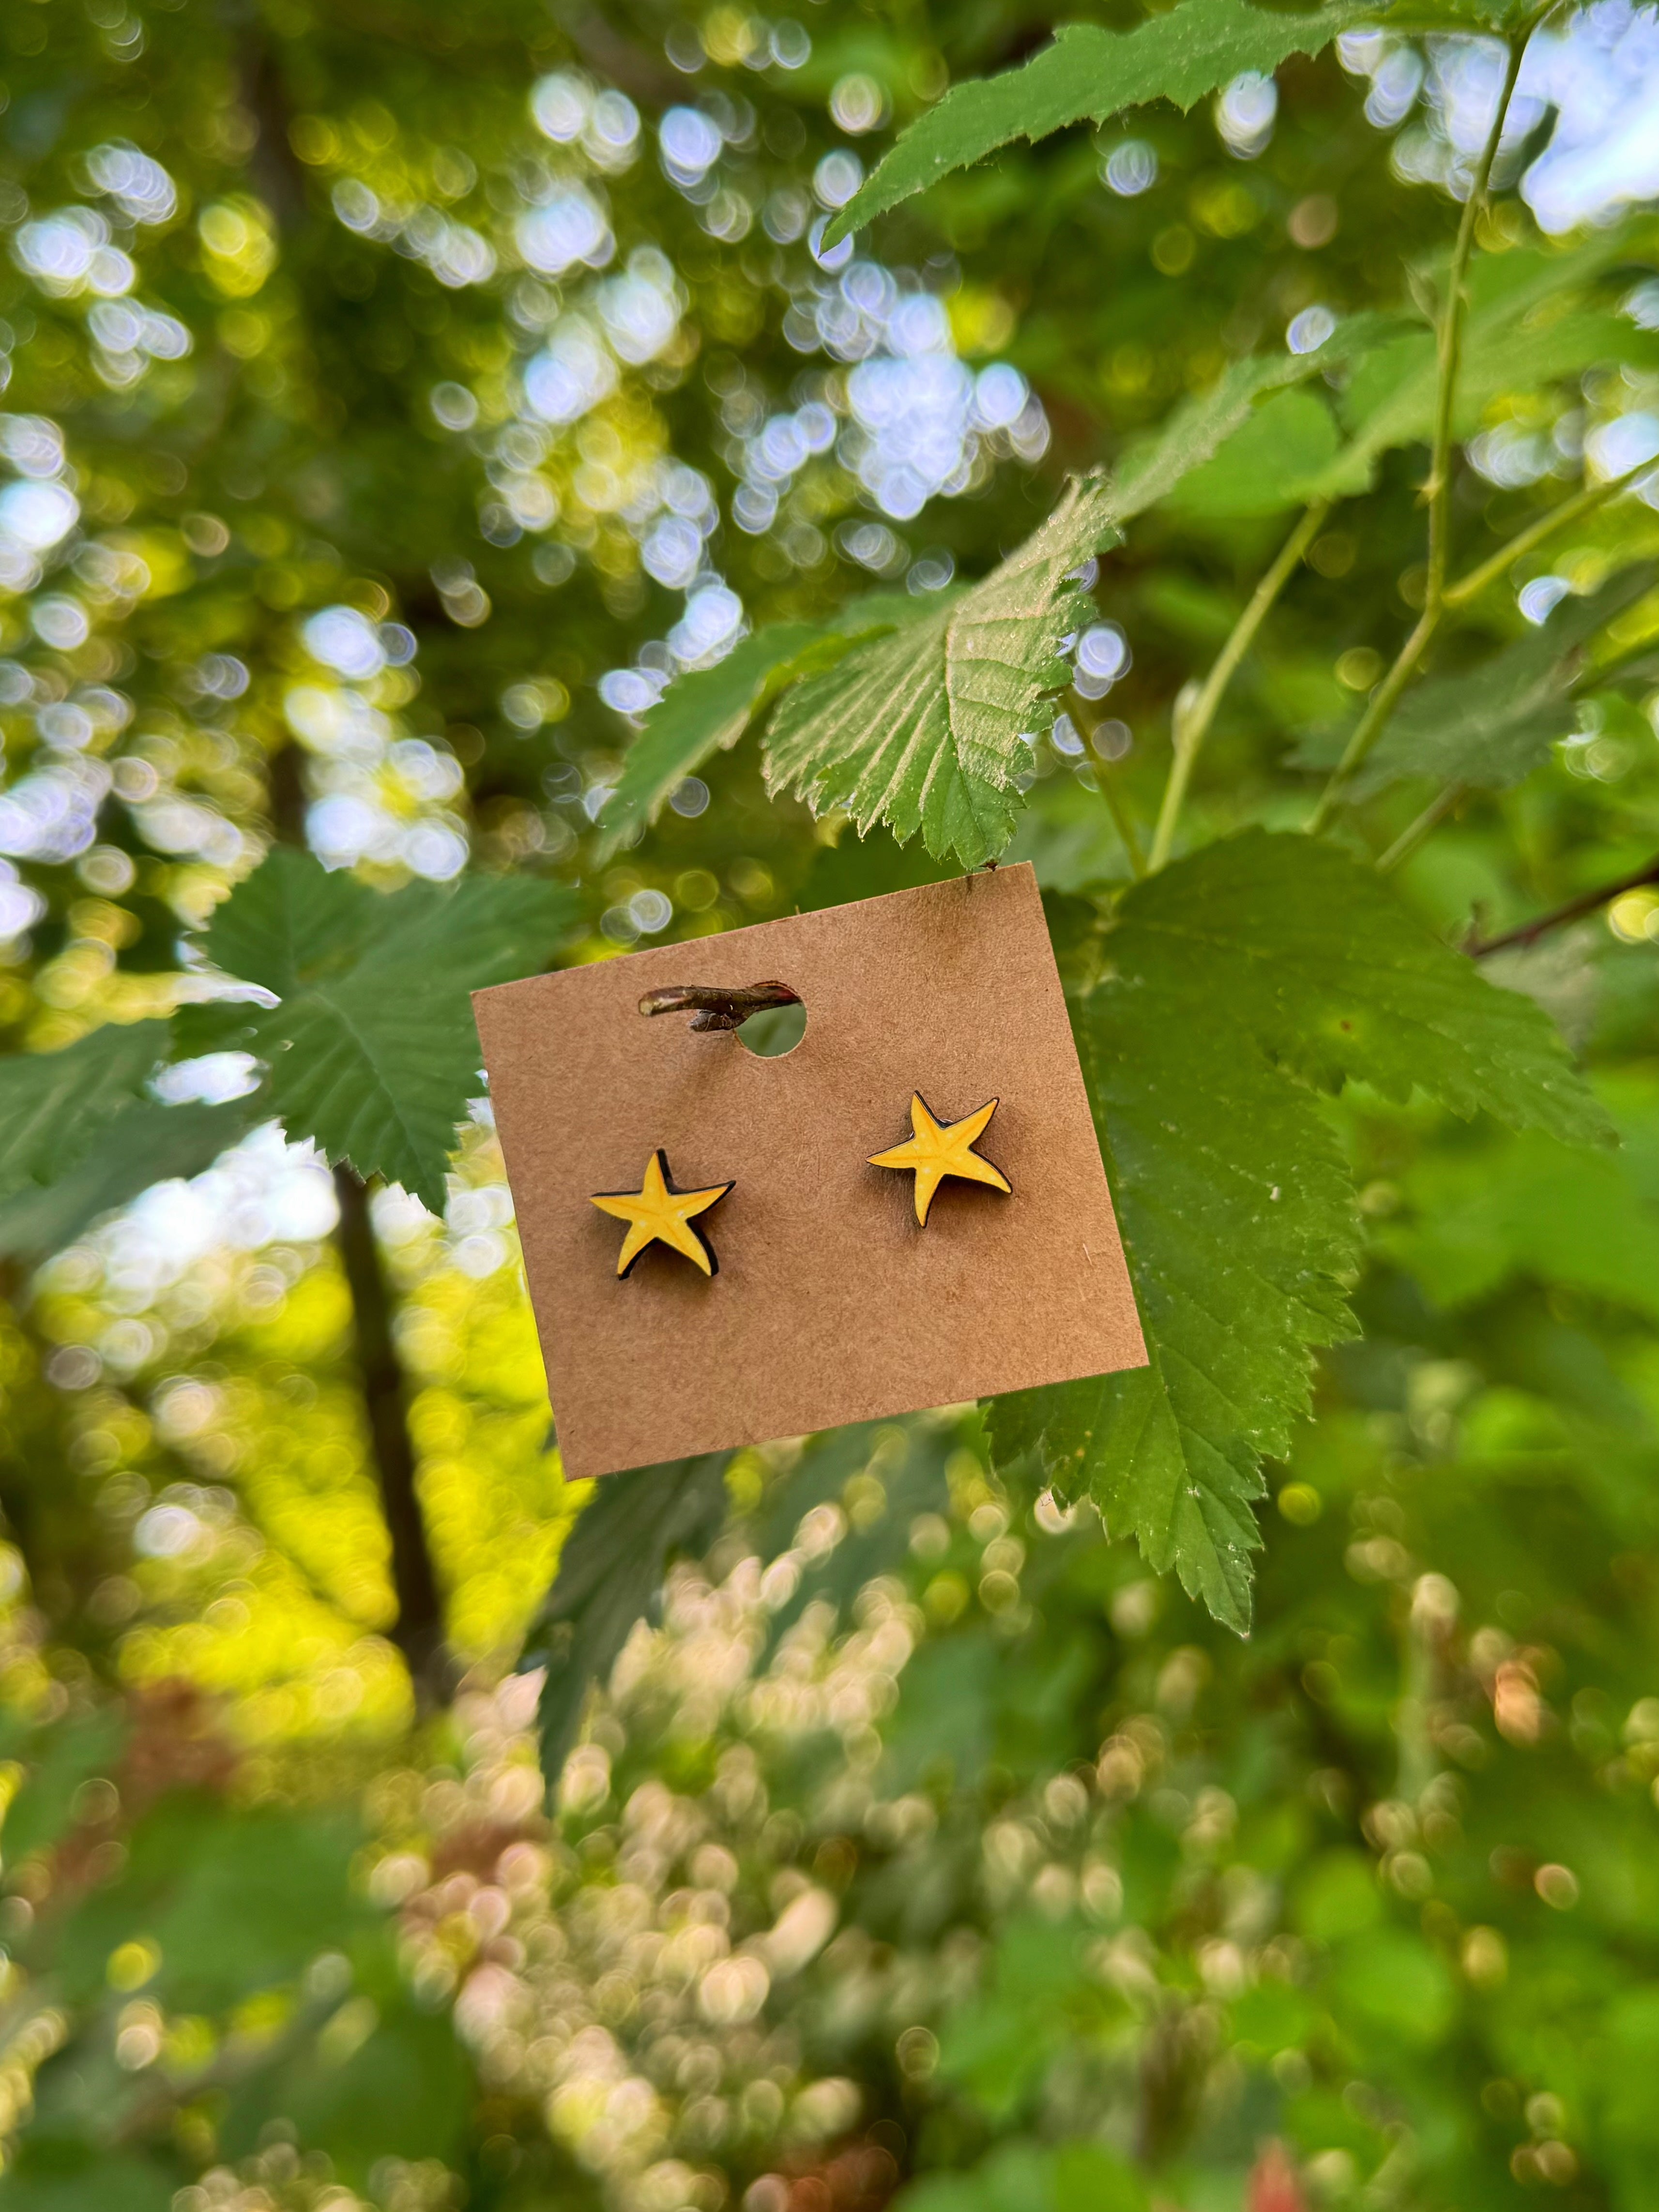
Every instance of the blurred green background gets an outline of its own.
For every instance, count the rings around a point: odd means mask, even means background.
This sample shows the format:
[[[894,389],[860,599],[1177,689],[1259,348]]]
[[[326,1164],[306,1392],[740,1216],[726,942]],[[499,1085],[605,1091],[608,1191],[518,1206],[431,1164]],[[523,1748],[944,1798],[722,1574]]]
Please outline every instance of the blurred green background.
[[[1322,1362],[1316,1413],[1273,1477],[1255,1631],[1241,1641],[1032,1482],[994,1477],[972,1407],[766,1449],[694,1472],[678,1559],[647,1541],[622,1477],[604,1528],[562,1478],[487,1106],[454,1160],[447,1216],[331,1175],[268,1127],[50,1251],[8,1214],[0,1339],[0,2135],[6,2212],[1043,2212],[1659,2205],[1659,890],[1639,887],[1510,965],[1584,1052],[1626,1146],[1594,1158],[1355,1093],[1327,1107],[1371,1231],[1359,1340]],[[1337,52],[967,171],[820,261],[815,242],[893,131],[957,79],[1018,61],[1051,27],[1024,2],[804,0],[799,19],[617,1],[10,1],[0,22],[0,1018],[12,1049],[42,1051],[199,994],[185,937],[278,838],[388,887],[478,866],[571,885],[570,961],[869,894],[944,871],[764,796],[752,747],[717,753],[641,839],[604,859],[592,825],[658,694],[765,621],[816,617],[872,582],[922,593],[987,568],[1052,506],[1066,470],[1110,458],[1237,356],[1411,297],[1415,264],[1446,247],[1502,70],[1490,40],[1356,29]],[[1174,702],[1225,637],[1335,433],[1298,394],[1104,560],[1069,711],[1034,749],[1018,856],[1056,897],[1120,883],[1158,808]],[[1511,533],[1607,427],[1658,443],[1655,15],[1603,0],[1536,43],[1480,246],[1616,264],[1619,358],[1486,398],[1459,473],[1460,527]],[[1420,447],[1332,514],[1222,711],[1193,798],[1191,834],[1299,818],[1346,709],[1373,684],[1421,595]],[[1652,699],[1586,680],[1546,767],[1449,815],[1399,879],[1434,927],[1502,927],[1649,862],[1659,823]],[[1659,516],[1637,498],[1588,516],[1480,618],[1501,641],[1659,546]],[[524,1641],[572,1527],[641,1562],[637,1602],[608,1623],[575,1593]],[[538,1660],[569,1684],[551,1806],[537,1762]],[[234,1099],[246,1061],[218,1053],[168,1072],[174,1101]],[[1378,846],[1416,810],[1389,799]]]

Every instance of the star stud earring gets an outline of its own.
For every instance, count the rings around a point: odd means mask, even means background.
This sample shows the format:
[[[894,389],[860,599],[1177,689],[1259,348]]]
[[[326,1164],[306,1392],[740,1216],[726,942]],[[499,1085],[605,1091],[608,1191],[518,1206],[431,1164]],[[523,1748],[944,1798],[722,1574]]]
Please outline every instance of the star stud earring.
[[[673,1183],[665,1153],[659,1146],[651,1153],[639,1191],[592,1194],[590,1202],[601,1211],[629,1224],[617,1260],[617,1278],[625,1279],[648,1245],[659,1240],[690,1261],[707,1277],[718,1273],[718,1261],[711,1243],[692,1222],[719,1202],[735,1186],[731,1181],[696,1191],[680,1191]]]
[[[996,1167],[972,1149],[988,1125],[1000,1101],[994,1099],[956,1123],[940,1124],[918,1092],[911,1101],[912,1139],[871,1158],[870,1165],[915,1172],[915,1206],[918,1224],[926,1226],[932,1203],[941,1182],[949,1176],[988,1185],[1006,1194],[1012,1187]]]

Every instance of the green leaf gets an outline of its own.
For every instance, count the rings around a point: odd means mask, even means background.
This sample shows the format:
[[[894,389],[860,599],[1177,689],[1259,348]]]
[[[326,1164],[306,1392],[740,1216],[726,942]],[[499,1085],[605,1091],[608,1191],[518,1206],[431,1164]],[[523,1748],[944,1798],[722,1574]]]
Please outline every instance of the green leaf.
[[[1308,1399],[1309,1349],[1348,1333],[1343,1291],[1359,1252],[1348,1175],[1307,1085],[1362,1079],[1397,1100],[1419,1087],[1465,1116],[1480,1109],[1574,1143],[1606,1138],[1607,1115],[1575,1073],[1547,1015],[1427,935],[1371,872],[1313,839],[1251,830],[1207,848],[1130,890],[1099,949],[1097,980],[1078,989],[1073,1019],[1148,1341],[1149,1368],[993,1401],[991,1435],[1004,1459],[1036,1448],[1062,1492],[1092,1496],[1114,1533],[1133,1533],[1155,1570],[1170,1569],[1224,1622],[1246,1626],[1260,1457],[1282,1455]],[[1088,973],[1075,945],[1067,965]]]
[[[1431,1156],[1415,1164],[1405,1181],[1406,1211],[1378,1227],[1376,1240],[1382,1251],[1413,1275],[1435,1304],[1447,1310],[1488,1296],[1516,1273],[1548,1285],[1579,1291],[1659,1322],[1659,1209],[1644,1198],[1626,1146],[1615,1152],[1565,1147],[1532,1131],[1482,1150],[1476,1158]]]
[[[809,1607],[824,1601],[850,1618],[860,1591],[891,1565],[893,1526],[909,1527],[922,1512],[949,1512],[951,1495],[945,1471],[950,1440],[917,1429],[896,1443],[894,1431],[874,1425],[857,1425],[823,1432],[810,1441],[792,1468],[768,1487],[746,1528],[746,1538],[763,1564],[787,1551],[805,1516],[822,1507],[836,1507],[847,1496],[847,1485],[872,1464],[872,1453],[878,1454],[888,1513],[866,1528],[853,1526],[828,1553],[803,1562],[793,1595],[774,1607],[765,1636],[768,1654]]]
[[[787,690],[775,713],[765,750],[768,789],[802,795],[817,812],[845,806],[861,836],[879,822],[902,844],[920,832],[929,854],[972,868],[1000,854],[1012,834],[1020,797],[1013,779],[1029,759],[1025,741],[1052,724],[1055,693],[1069,672],[1058,650],[1061,637],[1087,617],[1092,604],[1076,581],[1083,562],[1121,538],[1119,525],[1158,501],[1249,422],[1262,396],[1365,353],[1386,325],[1379,317],[1356,316],[1321,348],[1304,355],[1261,356],[1231,364],[1210,390],[1177,407],[1164,426],[1127,453],[1112,481],[1074,478],[1048,520],[992,574],[891,635],[855,644],[836,665]]]
[[[74,1800],[83,1784],[95,1777],[111,1775],[118,1767],[131,1730],[119,1712],[94,1711],[43,1730],[27,1761],[27,1778],[5,1811],[3,1848],[11,1864],[57,1844],[75,1823]]]
[[[1445,33],[1465,36],[1474,27],[1503,30],[1523,27],[1533,12],[1533,0],[1401,0],[1387,12],[1389,34],[1401,38]]]
[[[0,1064],[0,1199],[40,1191],[78,1164],[115,1117],[144,1095],[148,1080],[167,1053],[168,1030],[165,1021],[148,1020],[130,1024],[107,1024],[58,1052],[17,1054]]]
[[[435,1212],[444,1206],[446,1164],[457,1124],[482,1088],[469,992],[530,972],[544,962],[576,913],[575,896],[561,884],[471,875],[449,888],[416,881],[387,896],[289,848],[276,848],[214,915],[204,945],[214,961],[282,995],[276,1007],[248,1011],[247,1044],[270,1068],[264,1102],[295,1140],[312,1139],[331,1162],[348,1160],[364,1177],[377,1173],[409,1188]]]
[[[1294,1926],[1305,1939],[1315,1944],[1330,1944],[1371,1929],[1382,1922],[1385,1909],[1374,1862],[1352,1849],[1327,1850],[1313,1859],[1298,1881],[1292,1901]]]
[[[1594,2085],[1595,2109],[1620,2190],[1614,2201],[1621,2206],[1641,2207],[1651,2203],[1655,2155],[1659,2153],[1659,2100],[1654,2097],[1654,2082],[1659,2073],[1659,1990],[1649,1984],[1625,1990],[1608,2007],[1601,2022],[1601,2059]]]
[[[123,2154],[105,2155],[89,2144],[66,2145],[61,2139],[46,2147],[26,2142],[5,2178],[7,2212],[170,2212],[178,2194],[178,2169]]]
[[[725,1472],[729,1455],[722,1453],[645,1468],[602,1480],[564,1543],[555,1578],[530,1625],[520,1664],[547,1668],[538,1711],[542,1764],[550,1788],[555,1785],[580,1728],[589,1688],[608,1673],[636,1621],[647,1613],[661,1588],[669,1562],[676,1553],[700,1553],[719,1532],[726,1510]]]
[[[1125,33],[1088,24],[1059,26],[1053,45],[1017,70],[955,88],[909,125],[853,199],[830,221],[823,242],[831,246],[896,204],[1018,137],[1036,141],[1088,118],[1100,123],[1131,106],[1164,97],[1184,111],[1245,70],[1269,74],[1291,53],[1315,54],[1367,12],[1359,6],[1336,6],[1304,15],[1272,13],[1237,0],[1183,0],[1183,3]]]
[[[434,2012],[419,2001],[400,1973],[391,1939],[395,1921],[353,1943],[350,1991],[331,2009],[326,2000],[310,1999],[302,2033],[291,2032],[270,2053],[271,2063],[236,2080],[217,2125],[221,2157],[228,2161],[256,2155],[273,2109],[288,2117],[308,2147],[326,2154],[338,2178],[367,2191],[371,2171],[380,2160],[438,2160],[453,2166],[463,2160],[476,2085],[447,2007]]]
[[[1328,406],[1316,394],[1286,389],[1262,404],[1216,454],[1174,488],[1170,504],[1183,515],[1217,519],[1267,515],[1307,501],[1313,484],[1335,458],[1339,441],[1337,427]]]
[[[1126,521],[1174,494],[1208,467],[1225,469],[1241,442],[1247,469],[1285,433],[1276,411],[1285,402],[1268,398],[1319,374],[1364,362],[1389,341],[1396,326],[1392,318],[1368,313],[1345,319],[1321,345],[1302,354],[1280,353],[1250,356],[1231,364],[1208,390],[1180,404],[1158,429],[1128,447],[1115,471],[1110,511],[1115,521]],[[1307,493],[1306,482],[1297,485],[1297,498]]]
[[[281,845],[272,848],[258,867],[215,909],[201,939],[201,951],[223,973],[284,999],[330,969],[348,963],[373,932],[378,919],[374,893],[347,870],[326,870],[307,853]]]
[[[1650,225],[1643,218],[1632,218],[1601,228],[1570,244],[1551,242],[1474,257],[1468,270],[1468,326],[1472,333],[1487,331],[1500,322],[1523,319],[1534,326],[1546,326],[1563,313],[1568,301],[1624,263],[1648,260],[1651,248]],[[1626,325],[1631,337],[1640,338],[1639,327],[1632,322]]]
[[[1000,1461],[1039,1446],[1048,1474],[1066,1497],[1091,1496],[1114,1535],[1133,1534],[1154,1571],[1176,1571],[1184,1588],[1241,1633],[1249,1624],[1250,1553],[1261,1544],[1251,1503],[1263,1492],[1259,1459],[1282,1454],[1309,1400],[1311,1346],[1334,1343],[1349,1333],[1341,1285],[1358,1263],[1358,1235],[1346,1171],[1312,1097],[1270,1066],[1245,1025],[1229,1018],[1227,997],[1194,972],[1172,1000],[1158,972],[1158,947],[1135,933],[1130,895],[1121,928],[1108,940],[1115,970],[1073,1009],[1079,1044],[1152,1359],[1147,1369],[1040,1389],[991,1401],[989,1427]]]
[[[865,839],[847,833],[833,846],[821,847],[797,891],[799,911],[812,912],[941,880],[951,872],[946,865],[932,860],[920,844],[901,847],[882,831]]]
[[[627,755],[620,779],[599,817],[595,859],[601,865],[635,833],[653,821],[672,791],[715,751],[735,744],[755,717],[784,685],[836,660],[856,638],[903,628],[928,610],[927,599],[894,592],[869,594],[853,602],[824,622],[772,624],[743,641],[717,665],[684,676],[669,688]]]
[[[940,2077],[964,2093],[987,2118],[1005,2125],[1038,2097],[1047,2069],[1062,2052],[1095,2044],[1124,2017],[1124,1998],[1104,1978],[1090,1973],[1084,1926],[1074,1918],[1049,1919],[1028,1907],[1004,1922],[984,1963],[979,1987],[973,1995],[951,2006],[941,2023]],[[1020,2203],[1037,2212],[1044,2200],[1033,2197],[1031,2184],[1037,2179],[1025,2156],[1015,2153],[1018,2162],[988,2202],[1013,2210]],[[1117,2191],[1109,2191],[1099,2202],[1103,2211],[1113,2204]]]
[[[1147,2201],[1146,2185],[1138,2172],[1103,2144],[1087,2136],[1052,2145],[1017,2138],[1003,2143],[968,2171],[930,2172],[906,2186],[896,2201],[899,2212],[1140,2212]],[[1053,2029],[1052,2020],[1040,2021],[1039,2032]]]
[[[1503,789],[1522,781],[1572,728],[1576,717],[1575,696],[1588,647],[1597,633],[1651,587],[1656,572],[1650,562],[1627,568],[1586,599],[1566,599],[1546,622],[1468,673],[1431,680],[1407,695],[1350,788],[1355,799],[1364,799],[1402,779],[1422,776],[1484,789]],[[1346,732],[1337,732],[1327,745],[1304,746],[1292,758],[1296,765],[1328,765],[1339,757]]]
[[[902,843],[920,832],[929,853],[974,867],[999,854],[1012,834],[1018,799],[1013,777],[1029,757],[1024,738],[1053,720],[1052,694],[1066,678],[1058,645],[1086,609],[1075,573],[1091,555],[1116,538],[1110,493],[1099,481],[1072,482],[1055,511],[1030,538],[988,576],[895,635],[857,645],[832,669],[806,679],[786,694],[775,713],[765,750],[768,790],[798,793],[817,811],[845,806],[861,835],[879,821]]]
[[[1474,434],[1492,402],[1578,374],[1600,361],[1651,362],[1659,344],[1626,316],[1571,304],[1628,250],[1625,234],[1616,228],[1568,252],[1525,249],[1480,259],[1472,270],[1454,430],[1460,439]],[[1341,398],[1340,410],[1350,440],[1310,488],[1322,496],[1350,496],[1370,487],[1378,456],[1389,450],[1431,437],[1437,374],[1435,337],[1421,330],[1404,333],[1372,349],[1360,362]]]
[[[196,1102],[172,1106],[145,1101],[131,1103],[100,1128],[99,1139],[89,1152],[45,1188],[24,1188],[0,1204],[0,1255],[35,1257],[61,1250],[99,1217],[128,1203],[157,1182],[199,1174],[248,1133],[267,1110],[261,1094],[212,1105]]]
[[[1308,837],[1252,830],[1215,843],[1137,888],[1124,905],[1122,928],[1108,940],[1107,953],[1121,963],[1126,930],[1138,974],[1151,990],[1178,994],[1201,975],[1205,994],[1229,1009],[1276,1060],[1329,1090],[1356,1079],[1401,1102],[1417,1087],[1464,1118],[1484,1110],[1513,1127],[1536,1127],[1569,1144],[1610,1141],[1613,1128],[1605,1110],[1577,1073],[1552,1021],[1532,1000],[1489,983],[1477,965],[1428,934],[1376,874],[1334,847]]]
[[[1630,321],[1609,313],[1576,313],[1537,329],[1508,329],[1506,316],[1487,329],[1471,328],[1461,368],[1453,429],[1459,440],[1473,436],[1494,400],[1537,391],[1607,361],[1651,363],[1656,349]],[[1434,341],[1425,334],[1395,341],[1364,387],[1351,393],[1350,419],[1357,424],[1352,441],[1312,482],[1320,495],[1352,496],[1370,489],[1382,453],[1413,442],[1428,442],[1432,434],[1437,373]]]
[[[1459,1999],[1452,1974],[1440,1954],[1414,1932],[1383,1926],[1344,1943],[1332,1964],[1331,1996],[1338,2013],[1406,2045],[1425,2050],[1443,2041],[1456,2017]]]
[[[143,1935],[155,1941],[162,1956],[152,1993],[175,2011],[226,2009],[253,1992],[294,1980],[322,1949],[348,1947],[358,1932],[374,1924],[374,1911],[353,1892],[349,1868],[359,1838],[354,1820],[265,1807],[229,1809],[191,1793],[176,1790],[161,1798],[130,1832],[128,1860],[115,1883],[84,1897],[63,1928],[54,1956],[55,1974],[73,2000],[84,2002],[103,1988],[108,1954],[119,1944]]]

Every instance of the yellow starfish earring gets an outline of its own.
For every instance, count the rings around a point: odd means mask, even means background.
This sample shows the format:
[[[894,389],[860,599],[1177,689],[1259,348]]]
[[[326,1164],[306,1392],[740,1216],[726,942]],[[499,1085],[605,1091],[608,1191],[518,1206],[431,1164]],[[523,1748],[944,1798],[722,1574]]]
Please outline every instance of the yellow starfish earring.
[[[918,1224],[926,1225],[933,1200],[941,1182],[949,1176],[988,1185],[1006,1194],[1012,1187],[996,1167],[972,1149],[988,1125],[1000,1101],[994,1099],[956,1123],[940,1124],[919,1093],[914,1093],[911,1103],[912,1139],[871,1158],[870,1165],[915,1172],[915,1206]]]
[[[708,1212],[735,1186],[731,1181],[696,1191],[679,1191],[673,1182],[665,1152],[659,1147],[652,1152],[639,1191],[592,1194],[590,1202],[602,1212],[629,1224],[617,1261],[617,1278],[625,1278],[648,1245],[659,1240],[690,1261],[708,1277],[718,1273],[718,1260],[707,1237],[692,1224],[695,1218]]]

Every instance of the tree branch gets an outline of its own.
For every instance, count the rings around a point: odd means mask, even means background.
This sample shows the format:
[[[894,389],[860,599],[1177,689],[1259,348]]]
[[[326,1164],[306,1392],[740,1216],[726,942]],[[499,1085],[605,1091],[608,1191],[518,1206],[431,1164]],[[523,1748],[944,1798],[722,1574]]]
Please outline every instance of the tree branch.
[[[258,130],[249,167],[257,187],[283,233],[294,233],[305,220],[309,191],[305,171],[294,154],[289,135],[293,112],[282,70],[263,27],[251,24],[244,34],[240,58],[242,99]]]
[[[392,1577],[398,1611],[390,1635],[408,1664],[418,1705],[437,1702],[447,1686],[441,1603],[416,1485],[416,1456],[408,1426],[402,1373],[392,1334],[391,1300],[373,1230],[367,1186],[353,1169],[343,1161],[333,1170],[339,1212],[337,1242],[354,1307],[356,1347],[375,1468],[390,1542]]]
[[[1629,891],[1659,884],[1659,860],[1658,857],[1628,876],[1579,896],[1529,922],[1489,939],[1471,939],[1463,948],[1472,958],[1483,958],[1504,951],[1528,948],[1552,931],[1591,915]]]
[[[52,1348],[41,1336],[30,1310],[28,1271],[14,1257],[0,1260],[0,1293],[20,1344],[8,1357],[4,1427],[0,1431],[0,1516],[27,1573],[32,1600],[57,1636],[105,1659],[108,1635],[88,1635],[87,1601],[110,1565],[82,1504],[77,1480],[65,1452],[60,1400],[44,1372]]]
[[[333,1169],[339,1219],[335,1237],[353,1304],[355,1340],[374,1466],[390,1543],[390,1570],[398,1613],[390,1635],[409,1668],[418,1710],[441,1701],[448,1687],[441,1599],[416,1484],[416,1456],[408,1427],[404,1380],[392,1331],[392,1301],[374,1233],[367,1189],[355,1170],[343,1162]],[[304,849],[307,800],[301,748],[292,742],[273,752],[267,765],[267,811],[279,841]]]

